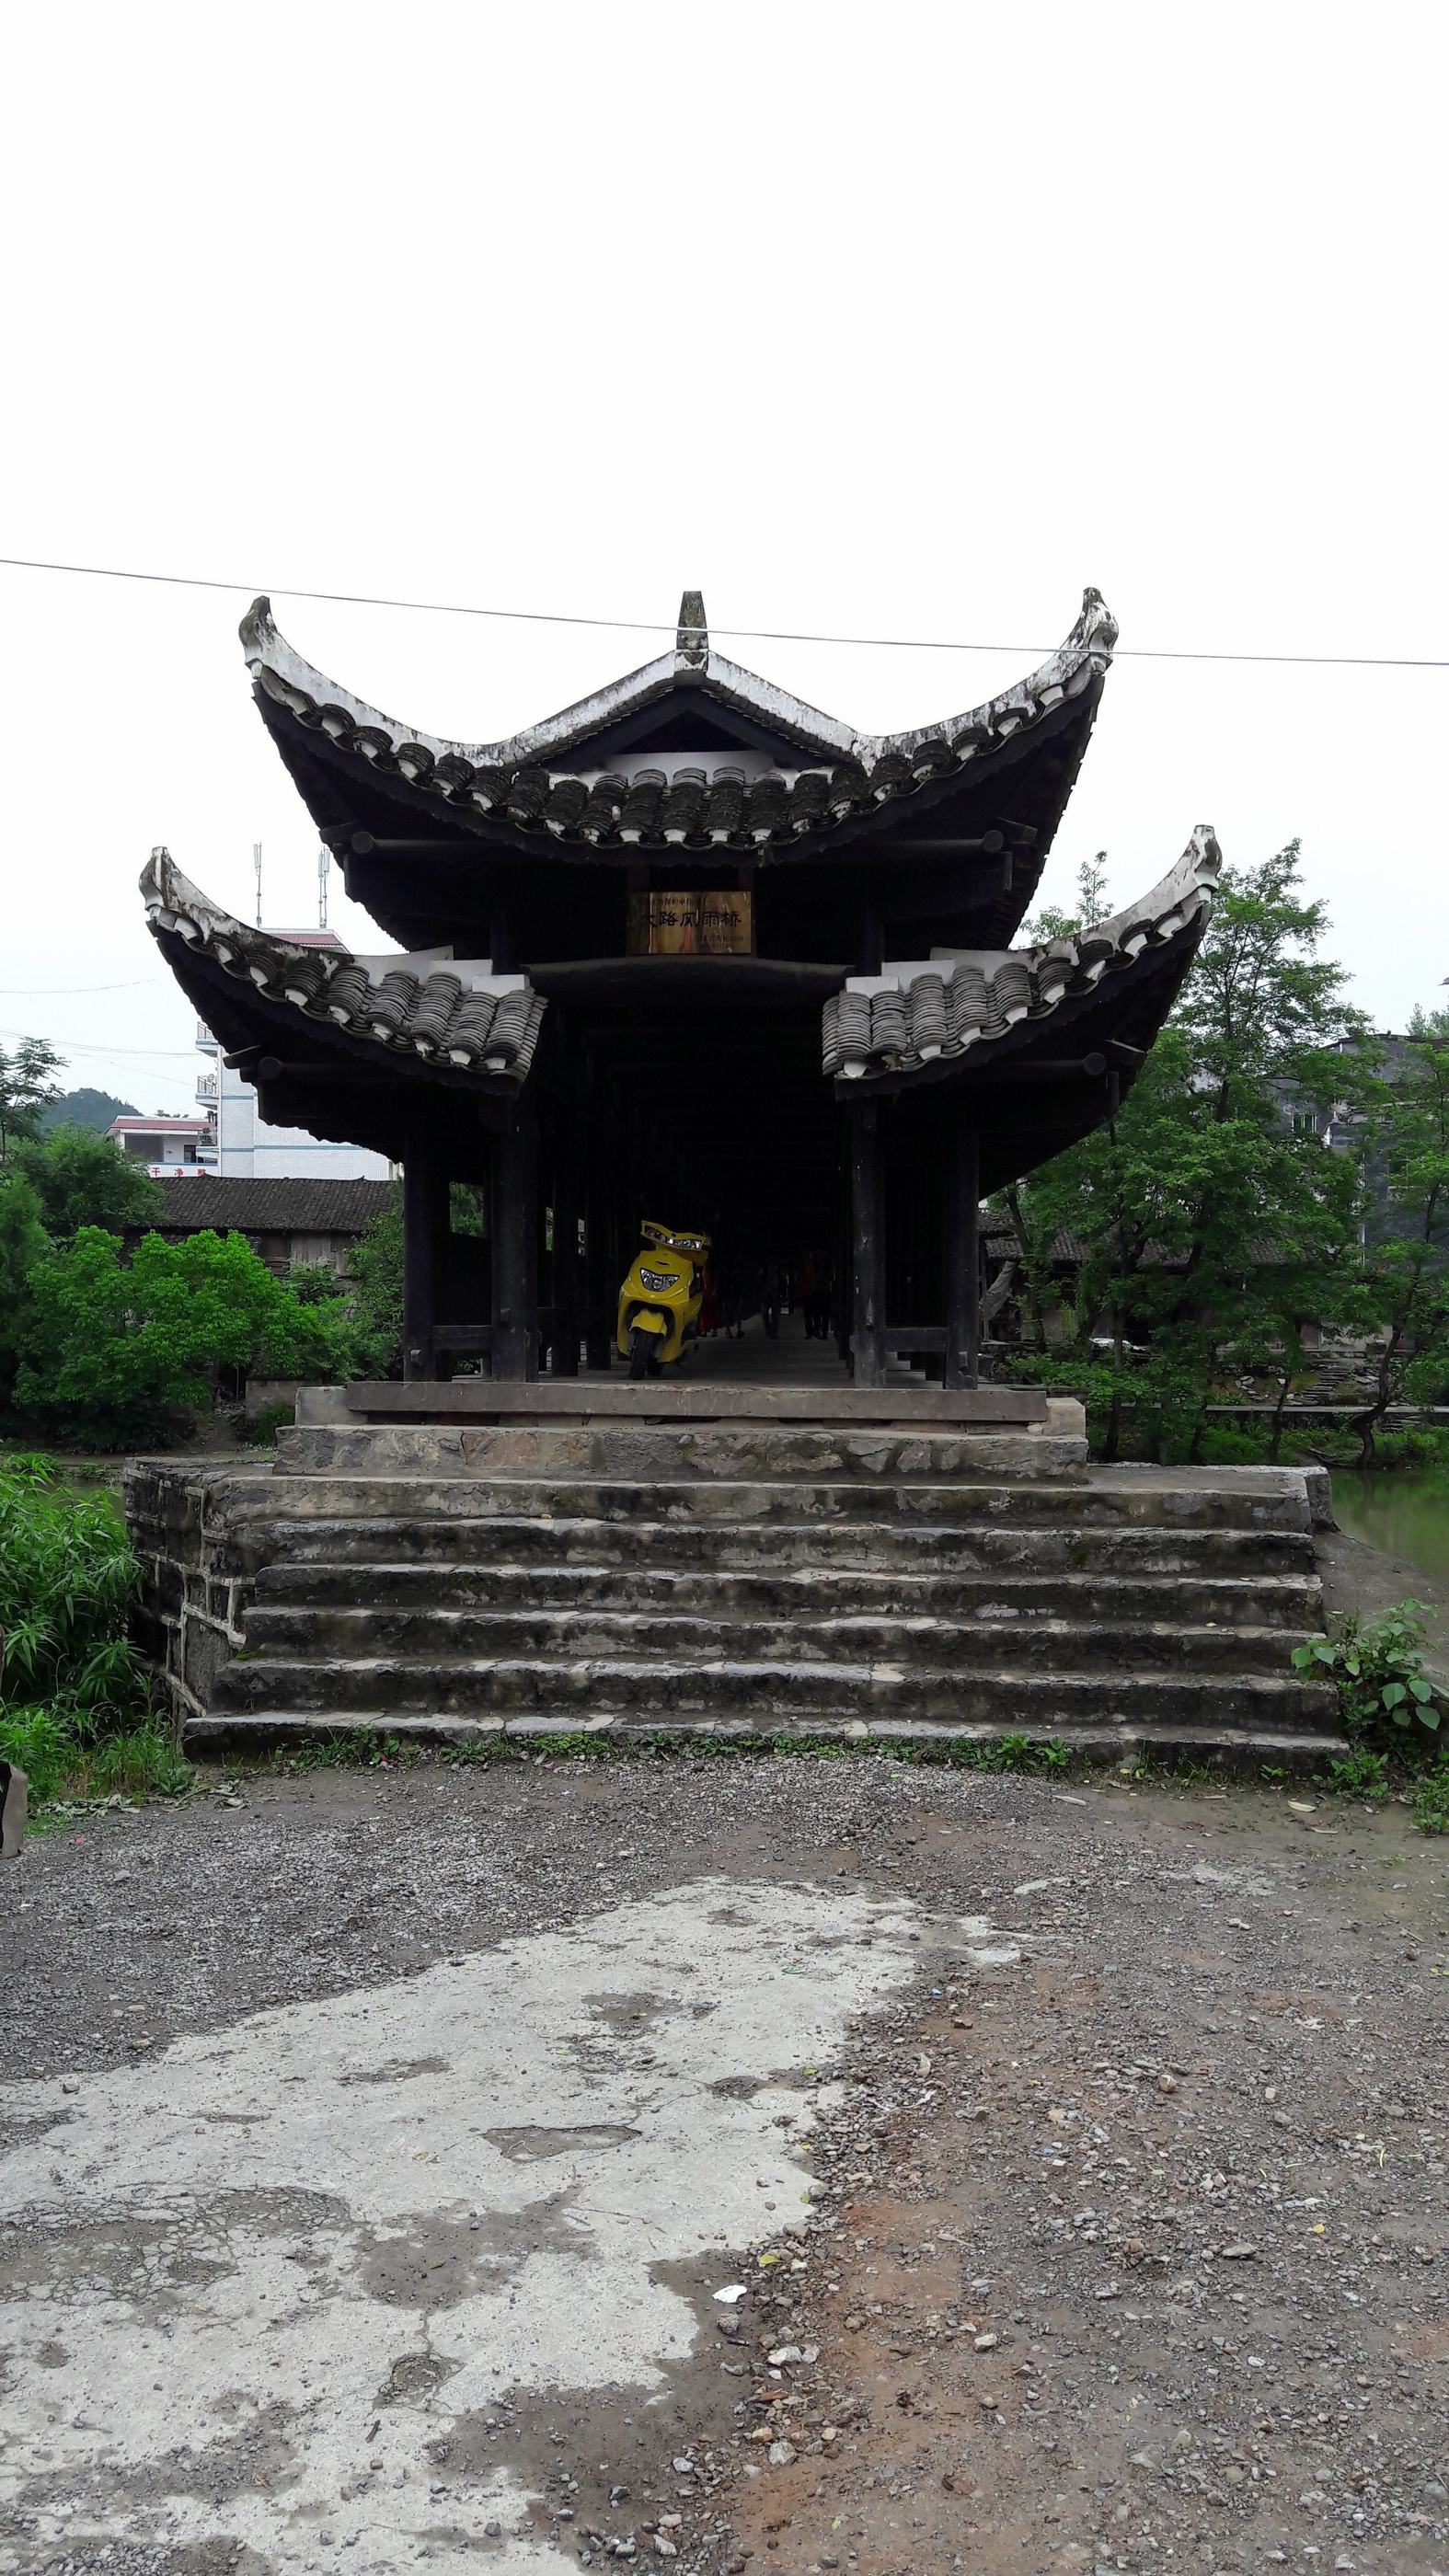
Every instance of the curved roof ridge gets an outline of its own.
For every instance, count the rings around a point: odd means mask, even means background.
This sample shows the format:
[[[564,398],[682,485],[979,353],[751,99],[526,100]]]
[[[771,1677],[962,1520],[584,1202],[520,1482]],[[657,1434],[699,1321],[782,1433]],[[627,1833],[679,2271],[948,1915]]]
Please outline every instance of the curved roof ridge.
[[[312,707],[333,708],[351,723],[378,730],[395,745],[413,741],[434,757],[505,769],[535,765],[565,767],[570,748],[685,682],[783,732],[825,762],[841,759],[868,764],[892,754],[907,756],[929,742],[949,744],[963,735],[1008,733],[1106,673],[1119,631],[1098,590],[1088,588],[1077,620],[1065,641],[1035,672],[975,707],[925,726],[872,734],[822,712],[783,687],[713,651],[706,629],[679,631],[673,648],[534,725],[493,743],[468,742],[407,728],[314,667],[280,634],[267,596],[258,597],[241,622],[240,637],[254,682],[285,703],[294,692]]]
[[[1062,956],[1081,966],[1098,946],[1134,953],[1151,938],[1165,938],[1210,902],[1221,872],[1222,856],[1212,825],[1196,825],[1182,856],[1147,893],[1119,912],[1066,937],[1011,951],[1014,956],[1029,958],[1037,968],[1047,960]]]
[[[1098,589],[1085,588],[1080,614],[1061,646],[1030,674],[986,701],[931,725],[857,738],[858,756],[868,760],[892,752],[909,753],[931,740],[951,741],[976,729],[998,734],[1014,713],[1027,720],[1066,695],[1074,695],[1091,677],[1105,677],[1121,630]]]

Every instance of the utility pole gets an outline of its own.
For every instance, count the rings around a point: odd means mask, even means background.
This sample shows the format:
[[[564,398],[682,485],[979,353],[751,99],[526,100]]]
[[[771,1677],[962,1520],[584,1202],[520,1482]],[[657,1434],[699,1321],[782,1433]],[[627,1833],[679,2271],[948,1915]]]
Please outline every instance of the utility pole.
[[[328,905],[328,880],[331,861],[331,853],[325,844],[319,847],[317,866],[319,911],[318,916],[319,929],[326,931],[328,925],[327,915]]]
[[[255,922],[258,929],[262,928],[262,843],[253,844],[253,856],[256,892]]]

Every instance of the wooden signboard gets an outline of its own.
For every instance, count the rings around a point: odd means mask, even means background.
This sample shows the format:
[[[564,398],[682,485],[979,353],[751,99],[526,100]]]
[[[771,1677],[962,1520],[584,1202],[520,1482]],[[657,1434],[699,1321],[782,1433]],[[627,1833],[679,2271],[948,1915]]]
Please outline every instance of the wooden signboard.
[[[658,890],[629,896],[628,948],[631,955],[748,955],[753,953],[753,895],[747,890]]]

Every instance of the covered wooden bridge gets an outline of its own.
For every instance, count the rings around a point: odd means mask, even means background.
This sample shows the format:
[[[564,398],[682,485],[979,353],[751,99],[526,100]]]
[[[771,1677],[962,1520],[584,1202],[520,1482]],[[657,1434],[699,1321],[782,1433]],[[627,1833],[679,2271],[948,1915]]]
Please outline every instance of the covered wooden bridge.
[[[975,1383],[979,1200],[1108,1118],[1162,1025],[1201,935],[1220,859],[1208,829],[1141,903],[1072,939],[1014,947],[1089,740],[1117,631],[1092,590],[1068,639],[1037,672],[977,709],[916,730],[867,737],[712,651],[699,594],[685,594],[673,651],[525,732],[491,745],[442,741],[387,718],[301,660],[258,600],[241,629],[258,707],[352,895],[406,953],[369,956],[299,947],[231,918],[156,851],[141,880],[152,929],[188,996],[257,1088],[264,1118],[384,1151],[404,1172],[407,1375],[428,1381],[475,1357],[501,1380],[608,1365],[616,1293],[646,1214],[711,1232],[726,1263],[813,1256],[834,1271],[840,1350],[859,1386],[879,1386],[892,1354],[911,1353],[956,1387]],[[481,1185],[482,1233],[453,1233],[450,1183]]]

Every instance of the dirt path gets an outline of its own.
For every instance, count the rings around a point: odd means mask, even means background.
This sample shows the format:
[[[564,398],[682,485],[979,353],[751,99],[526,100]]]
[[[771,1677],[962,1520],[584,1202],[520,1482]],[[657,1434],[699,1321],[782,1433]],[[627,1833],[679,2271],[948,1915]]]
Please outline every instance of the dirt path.
[[[1087,1791],[845,1760],[311,1775],[36,1842],[7,1881],[7,2217],[0,2565],[146,2576],[187,2568],[518,2571],[632,2562],[763,2576],[1175,2568],[1449,2571],[1444,2020],[1449,1968],[1444,1845],[1420,1841],[1404,1816],[1246,1792]],[[100,2362],[122,2339],[200,2362],[136,2368],[140,2409],[111,2424]]]

